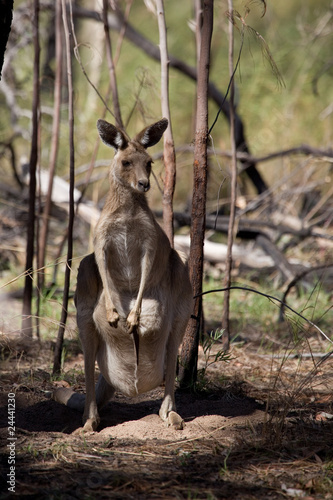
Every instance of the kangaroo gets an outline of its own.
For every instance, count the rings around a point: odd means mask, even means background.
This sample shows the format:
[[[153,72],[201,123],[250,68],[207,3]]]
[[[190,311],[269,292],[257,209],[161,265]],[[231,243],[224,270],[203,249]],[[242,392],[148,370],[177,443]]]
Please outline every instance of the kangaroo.
[[[186,264],[171,246],[165,233],[155,219],[148,205],[145,193],[149,190],[152,159],[146,150],[159,142],[169,122],[163,119],[147,127],[131,140],[122,130],[103,120],[98,120],[97,127],[102,141],[116,151],[109,173],[110,189],[94,234],[94,252],[83,259],[79,266],[75,296],[79,334],[84,354],[86,389],[86,397],[71,390],[62,388],[54,391],[53,399],[83,412],[83,431],[96,431],[100,421],[98,410],[110,400],[116,390],[128,396],[133,396],[154,389],[165,380],[165,392],[159,413],[162,420],[178,429],[182,428],[183,421],[176,411],[174,395],[177,357],[180,344],[190,315],[192,304],[192,292]],[[96,358],[101,372],[95,389],[94,376]]]

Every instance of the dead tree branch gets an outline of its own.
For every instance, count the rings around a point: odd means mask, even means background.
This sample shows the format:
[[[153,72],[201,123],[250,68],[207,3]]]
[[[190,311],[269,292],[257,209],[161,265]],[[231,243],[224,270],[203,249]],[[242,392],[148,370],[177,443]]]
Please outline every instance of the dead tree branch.
[[[276,239],[282,234],[290,234],[302,239],[313,237],[322,238],[328,240],[333,240],[333,236],[332,231],[324,230],[316,226],[301,227],[298,229],[285,224],[279,224],[260,219],[255,219],[237,218],[237,228],[236,237],[247,239],[255,239],[261,235],[271,239]],[[229,217],[220,215],[217,217],[214,215],[206,215],[205,228],[228,234]],[[174,212],[174,217],[179,226],[191,226],[191,217],[189,214],[180,212]],[[161,212],[155,212],[157,217],[161,216]]]

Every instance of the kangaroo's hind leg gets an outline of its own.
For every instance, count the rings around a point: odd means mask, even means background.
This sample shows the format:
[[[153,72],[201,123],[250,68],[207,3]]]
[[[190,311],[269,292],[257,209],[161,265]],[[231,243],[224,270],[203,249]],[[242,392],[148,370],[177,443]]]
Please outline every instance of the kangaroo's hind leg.
[[[175,295],[173,304],[174,318],[168,340],[166,352],[165,375],[165,389],[164,398],[159,413],[160,417],[169,425],[176,429],[182,429],[184,423],[182,418],[177,414],[176,409],[174,393],[175,389],[176,367],[179,347],[182,341],[190,315],[192,306],[192,291],[190,282],[188,276],[187,267],[181,260],[175,251],[172,255],[172,280],[174,293],[178,290],[179,296]]]
[[[86,392],[87,394],[85,408],[83,418],[84,425],[83,430],[87,432],[96,431],[97,428],[100,422],[99,411],[101,408],[107,404],[114,394],[115,391],[113,387],[107,383],[102,374],[100,374],[98,381],[94,390],[93,396],[91,396],[91,389],[89,386],[89,394],[87,384],[86,382]],[[88,399],[88,393],[90,397]]]
[[[83,346],[86,389],[86,394],[83,417],[84,431],[96,431],[100,421],[98,410],[98,404],[102,404],[113,395],[113,388],[107,384],[101,375],[95,390],[95,363],[98,351],[104,341],[98,331],[94,319],[94,313],[101,299],[102,283],[93,253],[82,260],[79,269],[78,274],[76,294],[77,320],[80,339]]]
[[[183,331],[186,326],[182,322],[174,328],[170,335],[167,346],[165,369],[165,386],[164,397],[159,411],[159,415],[162,420],[166,422],[168,426],[171,426],[177,430],[183,429],[183,420],[176,411],[175,398],[174,394],[175,388],[176,369],[179,345],[181,341]]]

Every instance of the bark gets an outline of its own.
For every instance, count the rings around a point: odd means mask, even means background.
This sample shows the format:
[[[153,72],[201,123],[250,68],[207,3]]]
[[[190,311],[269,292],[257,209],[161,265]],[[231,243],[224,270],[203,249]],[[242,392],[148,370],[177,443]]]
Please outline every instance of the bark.
[[[201,42],[198,73],[196,130],[193,172],[193,191],[191,221],[191,244],[189,260],[189,272],[194,296],[198,296],[194,302],[194,309],[186,330],[182,347],[180,367],[180,381],[183,388],[193,387],[197,376],[197,365],[200,324],[202,313],[202,299],[199,295],[202,291],[203,263],[203,246],[205,231],[206,203],[207,172],[208,110],[208,90],[210,55],[211,40],[213,27],[213,0],[205,0],[203,6],[203,22],[201,36]]]
[[[34,54],[33,77],[32,123],[32,133],[30,157],[29,205],[27,231],[26,262],[26,273],[23,300],[22,321],[22,331],[26,336],[33,337],[32,309],[33,283],[33,266],[34,250],[35,228],[35,213],[36,191],[36,173],[38,158],[38,141],[39,119],[39,96],[40,92],[39,79],[40,54],[39,35],[39,0],[34,0],[33,35]]]
[[[73,244],[74,203],[74,184],[75,180],[74,175],[75,174],[74,167],[75,163],[74,148],[74,110],[73,97],[74,99],[72,75],[71,41],[73,34],[73,21],[71,24],[71,32],[69,26],[69,21],[66,12],[66,0],[62,0],[62,9],[63,21],[66,43],[67,78],[68,80],[68,107],[70,162],[70,181],[69,204],[68,241],[67,257],[66,262],[65,279],[63,295],[62,312],[55,349],[54,358],[53,373],[59,373],[61,369],[61,358],[64,334],[67,317],[67,312],[69,293]],[[72,22],[72,16],[70,12],[70,18]]]
[[[176,175],[176,162],[175,149],[172,131],[170,110],[169,101],[169,58],[167,44],[167,35],[163,0],[156,0],[160,45],[161,73],[161,90],[162,112],[162,116],[168,119],[169,124],[164,134],[164,160],[165,172],[163,196],[163,215],[164,229],[169,239],[171,246],[173,246],[174,242],[173,211],[173,198],[175,189]]]

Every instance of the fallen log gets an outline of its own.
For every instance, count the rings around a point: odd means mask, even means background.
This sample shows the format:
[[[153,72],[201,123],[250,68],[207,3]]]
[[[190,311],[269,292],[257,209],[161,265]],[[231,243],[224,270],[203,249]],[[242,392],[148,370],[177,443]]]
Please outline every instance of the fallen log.
[[[240,245],[234,244],[232,248],[232,255],[234,262],[242,264],[251,268],[257,268],[259,269],[273,267],[274,265],[274,260],[258,248],[254,247],[251,248],[247,245]],[[204,260],[212,264],[224,263],[227,255],[227,245],[225,244],[212,242],[205,238],[204,243]],[[189,255],[190,245],[190,235],[176,235],[174,239],[175,249]]]

